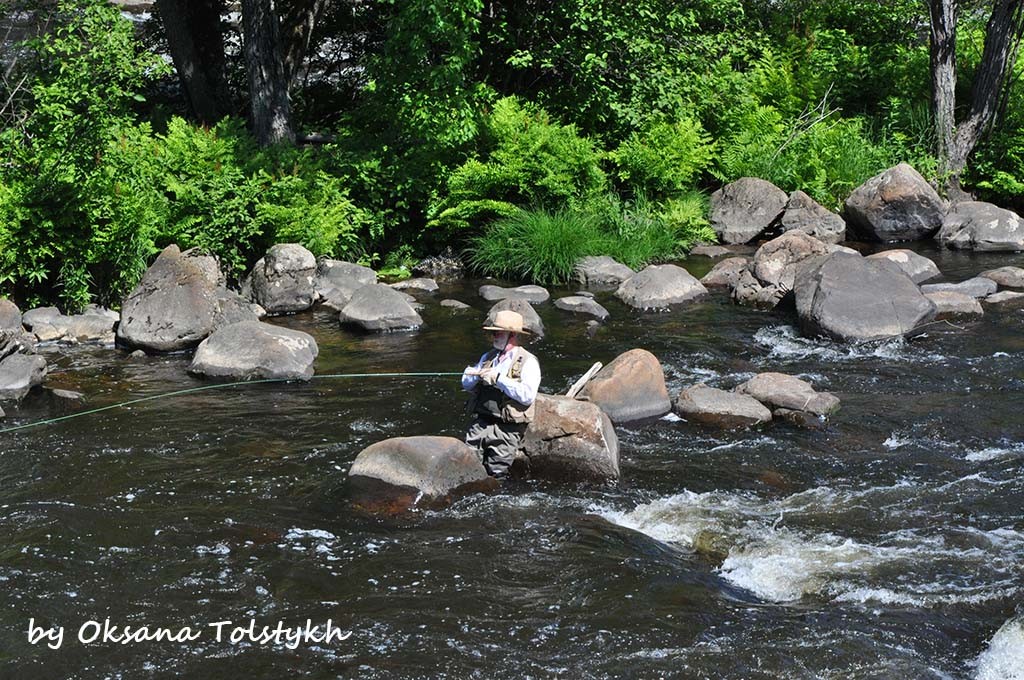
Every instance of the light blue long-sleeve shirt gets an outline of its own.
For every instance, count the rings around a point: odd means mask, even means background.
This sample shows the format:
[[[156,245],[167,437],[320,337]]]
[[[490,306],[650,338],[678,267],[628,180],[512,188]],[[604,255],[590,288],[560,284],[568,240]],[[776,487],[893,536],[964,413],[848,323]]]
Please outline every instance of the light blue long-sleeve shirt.
[[[494,385],[506,395],[525,406],[532,404],[536,397],[541,381],[541,373],[538,360],[532,354],[519,346],[509,351],[496,362],[495,366],[498,371],[498,376]],[[519,352],[525,354],[520,380],[509,379],[508,374]],[[463,391],[471,391],[476,387],[480,380],[479,376],[464,372],[461,379]],[[490,352],[483,354],[473,368],[479,370],[485,362]]]

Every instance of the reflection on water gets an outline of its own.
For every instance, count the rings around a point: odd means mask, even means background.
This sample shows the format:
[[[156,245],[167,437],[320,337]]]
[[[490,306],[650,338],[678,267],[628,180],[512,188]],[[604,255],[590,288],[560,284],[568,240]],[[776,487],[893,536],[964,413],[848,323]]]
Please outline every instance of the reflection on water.
[[[1024,557],[1021,393],[1024,389],[1024,313],[995,309],[963,329],[940,325],[911,341],[854,348],[800,338],[789,315],[737,308],[719,295],[665,314],[637,314],[599,293],[613,319],[590,336],[584,320],[541,305],[548,336],[534,346],[544,369],[542,390],[560,393],[591,365],[638,346],[662,358],[671,392],[698,381],[729,388],[763,369],[799,374],[841,397],[844,406],[824,431],[802,431],[781,423],[758,431],[723,433],[668,419],[619,428],[623,477],[618,485],[560,487],[531,482],[393,520],[353,514],[346,506],[345,474],[359,450],[388,436],[461,433],[465,421],[456,378],[331,380],[228,388],[149,402],[0,438],[0,677],[306,677],[541,676],[1020,678],[1022,637],[1019,615]],[[460,371],[486,344],[477,327],[488,306],[468,286],[443,289],[423,312],[425,327],[412,333],[368,337],[342,331],[326,309],[273,321],[314,334],[321,348],[317,373]],[[55,384],[87,394],[86,405],[62,406],[38,394],[9,411],[6,426],[206,383],[187,374],[188,355],[136,359],[109,349],[81,347],[48,354]],[[354,635],[342,643],[297,647],[229,644],[206,636],[193,643],[88,646],[68,644],[56,651],[27,644],[28,620],[70,627],[109,617],[120,625],[199,626],[215,621],[332,622]],[[928,252],[954,280],[1014,259]],[[456,313],[435,304],[445,296],[470,301],[476,311]]]

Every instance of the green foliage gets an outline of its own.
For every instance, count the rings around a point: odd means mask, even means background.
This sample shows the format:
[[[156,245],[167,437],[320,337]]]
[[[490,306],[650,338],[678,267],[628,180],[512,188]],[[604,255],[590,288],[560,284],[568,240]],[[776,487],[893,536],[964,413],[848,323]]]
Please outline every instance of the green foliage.
[[[632,135],[610,155],[618,169],[618,178],[636,191],[651,196],[665,196],[681,192],[693,186],[703,171],[710,166],[715,148],[698,120],[683,118],[675,122],[657,121],[649,125],[641,132]]]
[[[601,154],[592,141],[580,136],[574,126],[563,126],[553,122],[542,109],[512,97],[499,100],[483,122],[482,159],[470,159],[454,170],[448,178],[445,194],[436,198],[429,208],[430,226],[443,226],[449,229],[465,229],[478,226],[487,219],[497,216],[512,217],[517,205],[556,211],[566,207],[576,207],[607,191],[607,178],[600,166]]]

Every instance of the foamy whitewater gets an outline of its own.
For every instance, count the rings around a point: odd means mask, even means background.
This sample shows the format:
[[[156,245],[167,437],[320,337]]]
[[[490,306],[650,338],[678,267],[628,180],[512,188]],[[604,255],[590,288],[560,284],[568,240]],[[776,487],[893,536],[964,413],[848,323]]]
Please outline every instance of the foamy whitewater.
[[[985,651],[976,659],[976,669],[975,680],[1024,680],[1024,622],[1020,619],[1011,619],[996,632]]]

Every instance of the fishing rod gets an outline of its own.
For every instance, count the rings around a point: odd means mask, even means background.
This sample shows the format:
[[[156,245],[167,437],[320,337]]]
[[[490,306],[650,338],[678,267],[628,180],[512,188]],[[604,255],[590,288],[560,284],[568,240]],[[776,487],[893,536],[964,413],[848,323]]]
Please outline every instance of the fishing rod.
[[[247,385],[288,382],[294,382],[294,379],[279,378],[239,381],[213,384],[179,390],[138,398],[75,413],[7,428],[0,430],[2,434],[58,422],[149,401],[205,391]],[[393,378],[397,377],[410,378],[445,376],[443,377],[462,376],[462,372],[410,372],[406,373],[359,373],[314,375],[310,379],[372,378]]]

